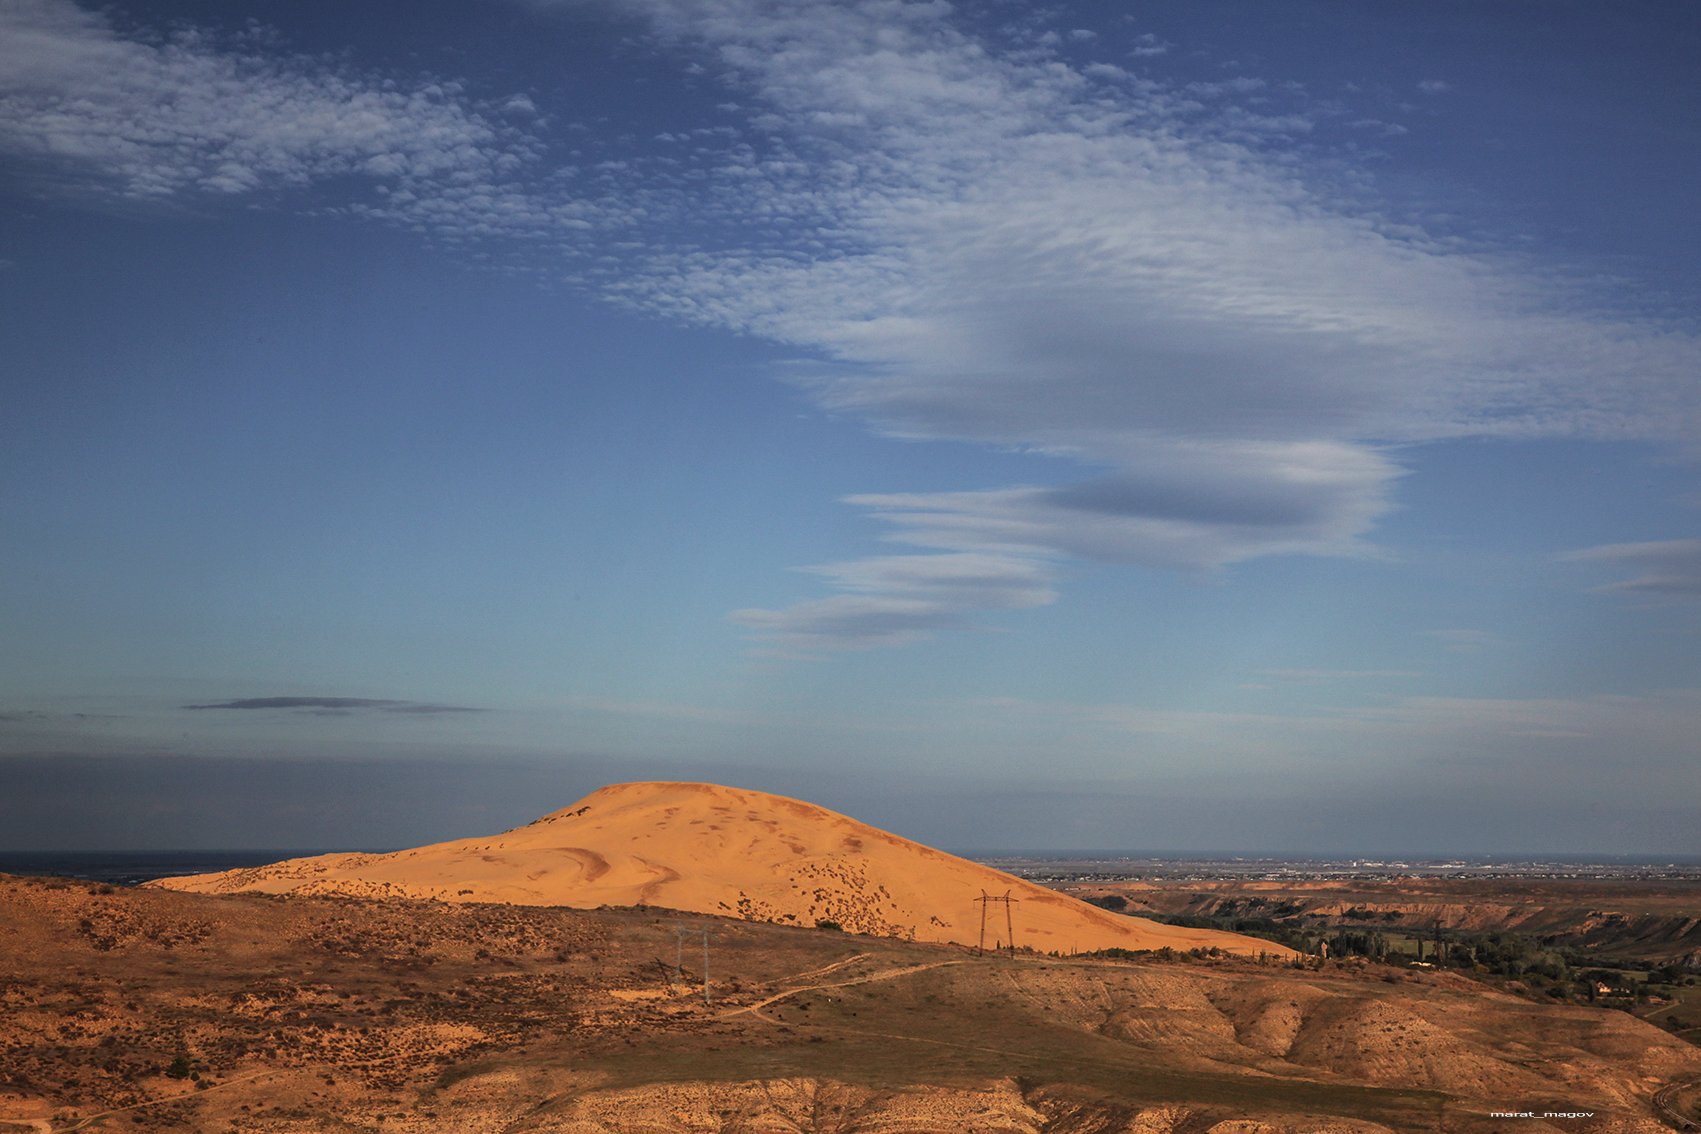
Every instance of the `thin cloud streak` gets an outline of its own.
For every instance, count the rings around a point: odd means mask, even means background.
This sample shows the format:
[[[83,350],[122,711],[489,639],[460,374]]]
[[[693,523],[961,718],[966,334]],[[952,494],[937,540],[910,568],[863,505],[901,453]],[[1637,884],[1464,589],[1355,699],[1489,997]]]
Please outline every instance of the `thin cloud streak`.
[[[278,696],[238,699],[220,702],[184,705],[184,709],[195,710],[290,711],[304,710],[319,713],[342,713],[364,711],[416,714],[471,713],[488,711],[472,707],[413,702],[401,700],[340,697]]]
[[[1112,703],[1093,704],[1013,698],[986,698],[967,703],[980,720],[998,714],[1012,720],[1041,720],[1101,730],[1107,735],[1166,736],[1229,751],[1255,735],[1268,758],[1335,764],[1340,758],[1330,741],[1351,740],[1355,746],[1397,743],[1411,761],[1429,759],[1423,743],[1443,745],[1454,757],[1489,763],[1555,759],[1548,745],[1518,746],[1516,741],[1576,741],[1588,756],[1582,763],[1606,773],[1612,764],[1599,753],[1612,749],[1638,751],[1641,769],[1691,769],[1701,750],[1693,727],[1701,690],[1679,689],[1639,696],[1601,695],[1582,697],[1483,698],[1428,696],[1399,697],[1381,705],[1330,707],[1285,713],[1171,709]],[[1577,763],[1570,752],[1558,762]]]
[[[1606,564],[1623,569],[1637,570],[1639,574],[1594,588],[1597,593],[1618,594],[1657,600],[1701,601],[1701,538],[1603,545],[1574,551],[1561,556],[1561,561]]]
[[[1055,601],[1054,566],[1041,555],[1011,550],[1000,553],[969,551],[944,554],[873,557],[805,569],[848,593],[795,605],[782,611],[753,609],[736,611],[729,617],[753,630],[760,639],[786,652],[797,654],[909,644],[936,630],[969,628],[965,611],[1018,610],[1043,606]]]

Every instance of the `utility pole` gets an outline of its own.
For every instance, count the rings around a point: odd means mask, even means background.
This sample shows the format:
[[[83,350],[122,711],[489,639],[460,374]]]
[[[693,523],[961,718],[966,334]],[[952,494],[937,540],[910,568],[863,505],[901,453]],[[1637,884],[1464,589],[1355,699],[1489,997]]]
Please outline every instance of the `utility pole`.
[[[702,936],[703,952],[703,996],[705,1005],[710,1003],[709,981],[710,941],[708,928],[695,929],[685,926],[676,925],[674,929],[676,936],[676,960],[675,971],[682,990],[685,985],[683,965],[684,942],[687,937],[699,932]]]

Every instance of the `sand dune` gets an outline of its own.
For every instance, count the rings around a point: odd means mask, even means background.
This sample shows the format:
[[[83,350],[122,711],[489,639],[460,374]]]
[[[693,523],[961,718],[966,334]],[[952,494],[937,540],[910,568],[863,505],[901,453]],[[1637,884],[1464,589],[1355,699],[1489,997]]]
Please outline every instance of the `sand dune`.
[[[883,831],[809,803],[759,792],[698,783],[645,782],[608,786],[559,811],[502,834],[383,854],[336,854],[291,860],[263,867],[159,880],[151,885],[204,893],[260,892],[405,898],[579,907],[647,905],[803,926],[832,922],[848,932],[972,946],[983,942],[1066,954],[1110,948],[1140,949],[1217,947],[1234,953],[1288,955],[1281,946],[1233,934],[1178,928],[1120,915]],[[1009,894],[1013,903],[977,901]]]

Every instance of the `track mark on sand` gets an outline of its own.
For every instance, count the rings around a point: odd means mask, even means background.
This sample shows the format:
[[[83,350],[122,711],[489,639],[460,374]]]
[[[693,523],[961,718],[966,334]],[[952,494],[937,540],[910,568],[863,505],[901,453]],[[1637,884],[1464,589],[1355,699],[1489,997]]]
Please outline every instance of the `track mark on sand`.
[[[564,847],[559,849],[577,861],[582,869],[584,881],[593,881],[607,873],[610,868],[608,861],[602,855],[591,849],[575,847]]]
[[[632,858],[657,876],[643,886],[637,898],[636,904],[643,905],[652,903],[663,887],[679,879],[681,875],[670,867],[657,863],[633,854]]]

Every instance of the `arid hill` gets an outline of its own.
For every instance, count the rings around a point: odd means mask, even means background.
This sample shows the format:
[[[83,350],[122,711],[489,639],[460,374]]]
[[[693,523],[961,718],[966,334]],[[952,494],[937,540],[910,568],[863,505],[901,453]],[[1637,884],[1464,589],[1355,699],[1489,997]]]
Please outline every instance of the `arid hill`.
[[[1701,1051],[1626,1013],[1496,993],[1455,974],[1312,959],[1296,965],[1177,953],[1130,961],[999,953],[661,911],[188,893],[0,876],[0,1134],[122,1130],[211,1134],[1184,1134],[1656,1134],[1694,1118]],[[701,932],[709,935],[710,971],[703,971]]]
[[[1242,955],[1289,955],[1278,945],[1234,934],[1174,927],[1112,914],[1070,897],[874,828],[812,804],[766,793],[698,783],[646,782],[608,786],[559,811],[500,835],[454,841],[386,854],[336,854],[291,860],[263,867],[160,880],[150,885],[203,893],[258,892],[572,907],[651,906],[808,927],[830,922],[848,932],[928,942],[1025,947],[1060,955],[1114,948],[1137,950],[1217,948]],[[1008,894],[1013,902],[976,900]]]

